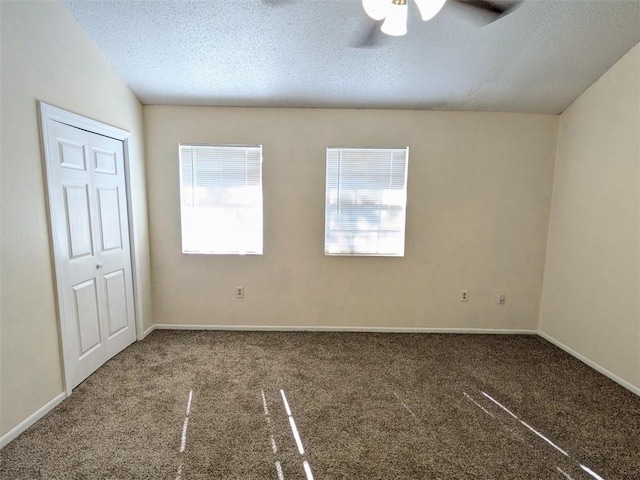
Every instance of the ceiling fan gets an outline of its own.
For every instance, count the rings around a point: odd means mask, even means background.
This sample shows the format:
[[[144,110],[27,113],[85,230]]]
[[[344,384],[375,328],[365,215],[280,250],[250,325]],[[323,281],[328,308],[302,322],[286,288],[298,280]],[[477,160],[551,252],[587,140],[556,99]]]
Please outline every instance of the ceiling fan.
[[[362,0],[363,7],[371,23],[363,32],[352,46],[360,48],[369,48],[377,46],[382,41],[381,33],[391,36],[404,36],[407,32],[407,20],[409,12],[409,3],[413,2],[417,7],[423,21],[430,20],[437,15],[447,2],[462,7],[469,15],[474,15],[477,20],[485,25],[498,19],[511,12],[518,7],[522,0],[495,1],[491,0]]]
[[[459,6],[461,12],[465,11],[468,16],[472,16],[478,22],[485,25],[495,21],[514,10],[521,4],[523,0],[362,0],[362,5],[368,17],[369,23],[361,32],[351,46],[358,48],[373,48],[381,45],[385,36],[401,36],[407,34],[407,21],[409,13],[409,3],[415,4],[423,21],[428,21],[437,15],[446,3]],[[298,0],[261,0],[265,4],[271,6],[285,5]]]

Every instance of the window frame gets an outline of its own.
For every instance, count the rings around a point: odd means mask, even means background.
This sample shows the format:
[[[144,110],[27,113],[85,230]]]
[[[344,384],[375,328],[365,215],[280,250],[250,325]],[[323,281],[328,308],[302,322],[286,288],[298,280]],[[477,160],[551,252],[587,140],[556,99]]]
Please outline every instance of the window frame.
[[[353,147],[327,146],[325,153],[325,213],[324,252],[326,256],[379,257],[404,257],[406,240],[406,219],[408,190],[409,156],[410,150],[409,146],[395,147]],[[340,156],[347,151],[368,151],[375,154],[388,151],[391,156],[389,161],[390,167],[389,181],[393,184],[394,172],[394,155],[401,151],[405,154],[403,158],[402,189],[392,188],[385,189],[363,183],[361,187],[355,188],[351,195],[354,199],[351,207],[358,205],[359,190],[376,192],[382,197],[387,190],[388,198],[387,209],[391,218],[391,199],[396,196],[402,201],[392,205],[400,208],[400,215],[401,229],[382,228],[383,223],[393,223],[389,218],[385,220],[379,215],[376,229],[372,230],[361,229],[331,228],[331,223],[337,222],[342,224],[335,216],[331,217],[331,210],[340,210],[340,205],[350,205],[341,202],[342,178],[342,156],[338,162],[337,178],[330,179],[332,165],[329,153],[338,151]],[[358,248],[357,242],[359,231],[365,238],[367,233],[377,232],[378,237],[375,241],[376,249]],[[346,248],[348,244],[341,245],[337,243],[338,248],[334,248],[336,243],[331,244],[330,233],[337,234],[341,232],[351,232],[350,248]],[[381,201],[372,208],[352,208],[352,212],[360,211],[364,215],[382,211],[385,204]],[[388,240],[389,246],[393,244],[394,231],[397,244],[392,248],[383,248],[384,241],[379,234],[388,234]],[[335,208],[331,208],[330,189],[337,188],[335,203]],[[352,220],[346,220],[344,224],[358,225]],[[364,239],[362,243],[369,245],[372,241]],[[392,194],[393,190],[400,193],[396,195]],[[368,159],[373,163],[377,159]],[[369,168],[375,170],[370,163]]]
[[[179,192],[180,214],[180,230],[181,248],[182,254],[189,255],[264,255],[264,195],[263,166],[264,160],[262,144],[220,144],[198,143],[184,143],[180,142],[178,146]],[[182,190],[186,187],[195,188],[195,183],[192,178],[191,185],[185,185],[183,166],[183,149],[197,149],[199,148],[226,149],[251,150],[257,150],[259,155],[258,166],[259,194],[259,202],[255,202],[255,208],[259,210],[259,218],[257,221],[259,234],[255,241],[258,248],[252,249],[235,248],[233,249],[222,249],[212,246],[207,249],[190,249],[185,244],[185,228],[190,228],[185,223],[185,204],[184,200],[185,192]],[[248,178],[249,164],[245,164],[245,177]],[[224,187],[224,181],[219,188],[231,188],[229,187]],[[228,212],[235,211],[227,206]],[[224,211],[225,207],[220,207],[220,211]],[[192,157],[191,162],[195,163],[195,159]]]

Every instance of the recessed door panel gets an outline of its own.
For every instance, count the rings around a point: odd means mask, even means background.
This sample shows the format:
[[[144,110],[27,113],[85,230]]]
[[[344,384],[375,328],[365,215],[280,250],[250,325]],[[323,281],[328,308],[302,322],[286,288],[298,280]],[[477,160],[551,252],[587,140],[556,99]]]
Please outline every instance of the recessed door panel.
[[[58,139],[59,156],[60,166],[64,168],[68,168],[78,170],[86,170],[86,166],[85,145],[81,143],[77,143],[69,140],[62,139]]]
[[[112,187],[97,187],[97,193],[100,223],[101,249],[104,252],[122,248],[122,225],[120,215],[119,194],[117,185]]]
[[[89,352],[101,343],[100,326],[98,299],[95,279],[91,279],[72,287],[75,301],[75,309],[77,326],[79,333],[79,343],[80,359]]]
[[[126,291],[125,270],[118,270],[104,275],[108,309],[109,337],[117,333],[127,326],[128,315],[127,314],[127,304]]]
[[[89,193],[86,185],[64,185],[64,202],[70,260],[91,255],[93,255],[89,199]]]
[[[117,157],[116,152],[94,148],[93,151],[94,162],[94,166],[95,172],[116,175],[117,173]]]

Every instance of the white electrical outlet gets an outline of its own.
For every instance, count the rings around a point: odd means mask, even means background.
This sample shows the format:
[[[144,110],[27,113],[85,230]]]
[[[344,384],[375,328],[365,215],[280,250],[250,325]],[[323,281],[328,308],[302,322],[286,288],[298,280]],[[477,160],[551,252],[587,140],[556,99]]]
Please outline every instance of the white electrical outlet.
[[[460,292],[459,301],[462,302],[468,302],[469,298],[469,290],[461,290]]]
[[[244,287],[242,286],[239,286],[235,287],[235,296],[237,299],[241,299],[244,298]]]
[[[498,305],[505,305],[506,303],[506,294],[502,293],[498,295]]]

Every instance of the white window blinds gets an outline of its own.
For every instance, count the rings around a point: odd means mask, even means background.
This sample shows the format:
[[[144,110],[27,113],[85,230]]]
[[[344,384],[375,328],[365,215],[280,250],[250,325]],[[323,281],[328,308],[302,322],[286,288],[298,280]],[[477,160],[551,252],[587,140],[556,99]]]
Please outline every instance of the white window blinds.
[[[370,148],[327,148],[326,171],[325,228],[325,255],[404,256],[408,155],[408,147],[388,149]]]
[[[222,146],[180,145],[180,172],[182,253],[222,254],[263,254],[262,158],[262,146]]]

